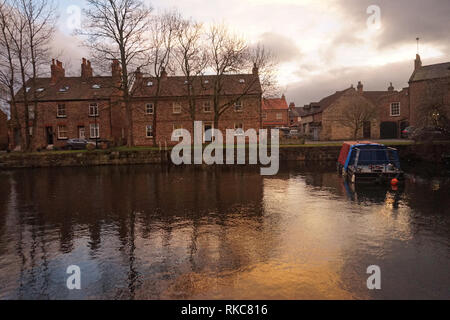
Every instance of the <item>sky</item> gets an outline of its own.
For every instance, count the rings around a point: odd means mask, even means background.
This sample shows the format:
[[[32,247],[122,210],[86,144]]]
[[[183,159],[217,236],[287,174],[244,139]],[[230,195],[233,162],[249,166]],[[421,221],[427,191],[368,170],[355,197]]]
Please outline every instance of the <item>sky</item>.
[[[192,18],[205,24],[216,23],[224,23],[232,30],[252,43],[262,43],[276,54],[279,62],[277,70],[277,75],[281,90],[285,94],[288,101],[300,106],[317,101],[339,90],[345,89],[362,81],[365,90],[386,90],[391,81],[398,91],[406,86],[413,69],[413,62],[417,49],[416,37],[420,37],[419,50],[424,65],[450,61],[450,0],[258,0],[144,0],[153,7],[155,13],[176,8],[185,18]],[[67,65],[66,69],[79,73],[80,60],[85,55],[88,59],[89,54],[71,33],[77,11],[85,5],[84,0],[59,0],[60,20],[58,30],[55,36],[55,54]]]

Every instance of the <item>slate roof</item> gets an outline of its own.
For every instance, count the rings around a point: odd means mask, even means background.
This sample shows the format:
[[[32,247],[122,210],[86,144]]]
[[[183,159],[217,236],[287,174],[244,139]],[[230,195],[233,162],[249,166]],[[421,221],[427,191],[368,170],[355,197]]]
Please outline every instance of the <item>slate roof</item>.
[[[423,66],[418,69],[414,71],[410,79],[410,82],[427,80],[434,79],[445,78],[450,77],[450,62],[446,62],[446,63],[435,64],[433,65]]]
[[[304,108],[304,112],[303,116],[307,116],[317,114],[322,112],[339,98],[347,91],[350,90],[354,90],[353,88],[349,88],[341,91],[338,91],[335,93],[322,99],[321,101],[312,103],[307,106],[310,108]]]
[[[255,94],[258,95],[262,94],[262,90],[258,75],[252,74],[232,74],[223,76],[223,88],[221,91],[221,95],[240,95],[244,94],[249,95]],[[188,95],[186,77],[182,76],[166,76],[168,77],[161,78],[160,97],[182,97]],[[192,82],[194,94],[198,96],[212,96],[214,93],[214,82],[217,76],[213,75],[205,75],[203,76],[198,76],[193,78]],[[157,81],[154,77],[143,77],[142,84],[138,87],[136,89],[134,96],[137,97],[151,97],[156,95],[157,85],[156,87]],[[152,85],[147,84],[152,83]]]
[[[114,90],[113,82],[111,76],[96,76],[88,79],[84,79],[80,77],[66,77],[59,80],[56,84],[52,84],[50,78],[40,78],[36,79],[36,88],[33,88],[31,79],[27,81],[28,97],[31,101],[33,97],[33,90],[37,90],[37,97],[38,101],[58,101],[81,100],[104,99],[109,99]],[[23,87],[16,93],[16,100],[19,102],[23,101]],[[66,90],[62,91],[60,90],[66,87]]]

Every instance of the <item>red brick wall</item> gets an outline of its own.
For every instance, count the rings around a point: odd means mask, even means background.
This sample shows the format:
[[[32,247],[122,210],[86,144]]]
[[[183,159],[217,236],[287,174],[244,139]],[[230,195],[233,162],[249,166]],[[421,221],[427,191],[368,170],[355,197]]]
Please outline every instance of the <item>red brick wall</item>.
[[[189,113],[188,100],[185,98],[172,98],[168,99],[161,98],[156,107],[157,116],[156,137],[156,143],[163,145],[172,145],[178,142],[171,142],[171,137],[173,130],[175,124],[180,125],[185,129],[190,131],[193,139],[193,122]],[[261,122],[260,114],[261,102],[260,97],[256,96],[248,96],[241,99],[243,108],[241,112],[235,112],[233,105],[220,117],[219,124],[219,129],[225,137],[226,129],[234,129],[235,124],[242,123],[245,130],[252,128],[259,131]],[[153,138],[146,138],[146,125],[153,125],[153,115],[147,115],[145,112],[146,104],[152,102],[152,100],[142,99],[133,103],[133,121],[134,141],[136,146],[149,146],[153,145]],[[214,123],[214,112],[205,113],[203,109],[204,102],[211,100],[210,98],[197,99],[196,116],[196,121],[202,121],[205,123]],[[178,114],[173,113],[173,102],[180,102],[182,107],[182,112]],[[222,99],[221,104],[225,104],[225,99]],[[214,107],[210,101],[211,109]]]
[[[47,147],[47,127],[51,127],[53,131],[53,136],[54,146],[59,147],[64,146],[67,139],[58,139],[58,125],[65,125],[67,129],[67,138],[78,138],[79,134],[78,127],[84,126],[86,138],[90,139],[90,124],[95,124],[96,120],[99,126],[100,136],[101,139],[113,140],[113,124],[111,118],[111,114],[110,101],[102,100],[104,101],[97,101],[99,110],[99,116],[95,120],[95,117],[89,116],[89,104],[95,101],[72,101],[50,102],[42,102],[38,103],[37,119],[37,125],[33,135],[33,148],[40,149]],[[18,113],[22,128],[22,137],[25,133],[24,112],[25,108],[23,104],[18,104]],[[66,117],[57,117],[57,108],[58,104],[65,104],[66,113]]]
[[[289,111],[288,109],[284,110],[276,109],[266,109],[261,112],[267,116],[263,117],[263,122],[262,124],[264,128],[286,127],[290,127],[289,116]],[[282,115],[282,119],[281,120],[277,119],[277,114],[281,114]]]

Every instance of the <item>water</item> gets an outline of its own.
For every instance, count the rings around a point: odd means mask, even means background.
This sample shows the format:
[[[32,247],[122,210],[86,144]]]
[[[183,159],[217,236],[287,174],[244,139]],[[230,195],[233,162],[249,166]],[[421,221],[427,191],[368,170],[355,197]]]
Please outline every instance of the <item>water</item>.
[[[205,170],[189,168],[172,168],[153,166],[31,169],[0,172],[0,299],[272,299],[450,299],[450,198],[448,178],[425,178],[410,174],[404,187],[394,191],[389,187],[348,185],[335,173],[334,166],[301,166],[297,164],[285,164],[276,177],[261,177],[257,168],[209,168]],[[77,264],[81,269],[81,290],[68,290],[66,286],[66,268]],[[366,268],[377,264],[381,269],[381,290],[368,290]]]

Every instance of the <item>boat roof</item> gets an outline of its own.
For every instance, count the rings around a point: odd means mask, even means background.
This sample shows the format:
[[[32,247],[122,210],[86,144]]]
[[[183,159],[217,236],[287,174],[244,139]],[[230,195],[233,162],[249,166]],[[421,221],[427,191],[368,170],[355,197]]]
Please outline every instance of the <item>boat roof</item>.
[[[344,145],[356,146],[365,145],[373,145],[384,146],[384,145],[379,143],[368,141],[348,141],[344,142]]]

